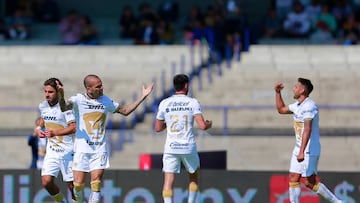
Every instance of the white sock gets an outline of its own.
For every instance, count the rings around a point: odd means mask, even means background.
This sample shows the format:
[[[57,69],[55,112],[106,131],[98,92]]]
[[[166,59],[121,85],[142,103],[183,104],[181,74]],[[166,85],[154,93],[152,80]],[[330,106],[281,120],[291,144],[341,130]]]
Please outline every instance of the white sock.
[[[331,202],[336,203],[340,201],[324,184],[320,183],[318,183],[318,188],[316,192],[317,193],[321,195],[323,197]]]
[[[172,203],[172,197],[164,197],[163,200],[164,198],[164,203]]]
[[[197,194],[198,192],[197,191],[195,192],[189,191],[188,202],[189,203],[194,203],[196,199]]]
[[[96,192],[92,191],[91,194],[91,200],[89,197],[89,202],[92,203],[99,203],[100,201],[100,192]]]
[[[289,198],[291,203],[300,203],[301,189],[300,187],[289,187]]]

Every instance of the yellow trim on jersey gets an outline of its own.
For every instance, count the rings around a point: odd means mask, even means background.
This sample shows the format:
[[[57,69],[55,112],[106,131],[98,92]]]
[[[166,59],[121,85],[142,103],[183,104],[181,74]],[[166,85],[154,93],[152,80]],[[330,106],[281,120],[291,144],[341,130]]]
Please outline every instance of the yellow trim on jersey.
[[[300,182],[289,182],[289,187],[291,188],[295,188],[300,187]]]

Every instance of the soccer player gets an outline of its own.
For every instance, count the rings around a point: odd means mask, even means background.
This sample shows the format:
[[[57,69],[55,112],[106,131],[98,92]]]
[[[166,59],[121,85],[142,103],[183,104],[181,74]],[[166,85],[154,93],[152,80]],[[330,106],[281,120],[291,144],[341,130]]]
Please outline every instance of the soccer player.
[[[319,121],[319,111],[316,104],[309,96],[313,89],[313,86],[310,80],[299,77],[293,88],[293,98],[297,100],[297,101],[290,105],[286,106],[282,98],[281,91],[284,87],[283,83],[279,82],[274,85],[277,111],[281,114],[293,114],[295,136],[296,142],[292,153],[289,172],[289,197],[291,203],[299,203],[301,194],[300,181],[303,178],[305,185],[315,192],[331,202],[336,203],[342,203],[322,182],[317,182],[318,164],[321,148],[320,144]]]
[[[69,189],[72,195],[73,202],[76,202],[73,190],[73,174],[72,170],[73,156],[73,141],[76,128],[74,115],[72,111],[62,112],[59,105],[58,100],[57,84],[61,84],[60,80],[56,78],[50,78],[44,82],[44,86],[45,100],[39,104],[39,110],[45,125],[45,131],[41,130],[41,126],[38,126],[38,136],[41,138],[47,138],[46,152],[41,173],[43,185],[56,202],[68,202],[54,181],[54,177],[57,177],[60,170],[62,174],[63,181],[67,183]]]
[[[86,76],[83,81],[86,91],[85,93],[71,96],[66,102],[64,98],[64,90],[61,84],[57,86],[61,98],[60,105],[62,110],[65,111],[73,109],[76,119],[76,129],[74,149],[74,165],[73,169],[74,175],[74,189],[76,198],[78,202],[83,202],[83,192],[86,176],[90,171],[90,179],[91,193],[89,198],[89,202],[94,203],[99,203],[101,198],[100,195],[101,183],[104,171],[104,169],[109,167],[109,159],[106,144],[106,135],[105,131],[106,127],[105,122],[108,113],[119,113],[125,116],[129,115],[132,112],[141,104],[152,91],[154,84],[149,85],[148,88],[142,87],[142,96],[132,103],[125,105],[120,105],[107,96],[103,94],[103,87],[101,79],[96,75],[91,74]]]
[[[181,74],[174,76],[173,83],[175,90],[175,94],[170,97],[165,99],[160,102],[156,118],[155,127],[156,132],[159,132],[167,128],[167,135],[164,148],[163,161],[164,183],[162,193],[164,203],[173,203],[173,186],[175,175],[175,173],[180,173],[181,163],[183,163],[188,173],[189,179],[189,188],[188,203],[192,203],[195,202],[198,189],[198,174],[200,166],[200,162],[196,146],[195,137],[193,130],[194,122],[195,120],[201,130],[206,130],[212,127],[212,120],[205,120],[203,116],[200,104],[197,99],[187,96],[189,88],[189,79],[187,75]]]

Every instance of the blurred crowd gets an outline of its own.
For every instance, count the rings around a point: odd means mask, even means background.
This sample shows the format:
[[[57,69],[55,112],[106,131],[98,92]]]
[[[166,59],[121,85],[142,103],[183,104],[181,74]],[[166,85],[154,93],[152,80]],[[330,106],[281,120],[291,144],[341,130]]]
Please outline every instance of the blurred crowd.
[[[246,17],[234,0],[215,0],[213,4],[209,4],[204,10],[195,5],[190,9],[185,16],[179,16],[179,6],[178,2],[170,0],[166,0],[157,8],[153,8],[151,4],[147,3],[140,3],[137,8],[126,5],[120,10],[118,18],[118,37],[122,39],[131,40],[137,45],[150,45],[159,44],[164,45],[173,44],[206,43],[214,47],[221,47],[224,42],[233,43],[240,38],[243,30],[247,23]],[[59,7],[55,0],[36,0],[30,1],[22,0],[18,0],[11,15],[0,21],[0,35],[5,39],[19,39],[23,40],[31,38],[32,34],[31,27],[33,23],[43,22],[58,23],[60,32],[62,37],[61,44],[71,45],[80,44],[87,44],[92,45],[101,44],[100,35],[96,26],[88,15],[80,15],[75,9],[67,12],[64,16],[60,16]],[[34,4],[29,5],[22,2],[37,2]]]
[[[126,40],[130,40],[137,45],[147,45],[194,44],[205,43],[213,50],[224,50],[224,46],[232,47],[244,38],[243,34],[245,29],[250,29],[252,33],[252,43],[254,38],[265,38],[269,39],[280,38],[293,38],[308,39],[315,42],[346,44],[358,44],[360,37],[360,0],[272,0],[273,4],[261,22],[256,23],[256,29],[248,23],[248,16],[236,0],[214,0],[205,7],[192,6],[184,15],[179,15],[180,3],[172,0],[165,0],[157,8],[153,8],[152,4],[142,3],[136,8],[126,5],[119,11],[118,22],[118,38]],[[88,14],[79,14],[75,9],[67,12],[64,16],[60,16],[59,7],[55,0],[16,0],[12,14],[0,20],[0,39],[14,39],[25,40],[32,37],[31,27],[33,23],[58,23],[61,36],[60,44],[69,45],[96,45],[101,44],[101,33]]]
[[[293,38],[308,39],[313,42],[320,43],[332,43],[350,45],[359,43],[360,35],[360,0],[277,0],[275,6],[269,10],[267,15],[263,22],[263,38]]]

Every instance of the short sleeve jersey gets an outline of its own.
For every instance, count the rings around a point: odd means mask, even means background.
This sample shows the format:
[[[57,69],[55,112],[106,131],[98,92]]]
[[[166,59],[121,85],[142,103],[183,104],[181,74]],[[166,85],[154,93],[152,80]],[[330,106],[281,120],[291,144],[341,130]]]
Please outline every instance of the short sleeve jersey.
[[[289,111],[293,112],[293,116],[294,122],[293,120],[294,129],[296,140],[296,144],[293,152],[298,155],[302,141],[302,137],[304,129],[304,120],[308,119],[312,119],[312,128],[309,141],[305,149],[305,154],[311,155],[318,156],[320,155],[321,147],[320,143],[319,120],[319,113],[318,108],[315,102],[309,98],[306,98],[302,103],[296,102],[289,105]]]
[[[189,154],[197,152],[194,131],[193,133],[194,116],[198,114],[202,114],[201,106],[199,102],[195,99],[184,95],[174,95],[170,97],[165,99],[159,104],[159,108],[157,114],[156,119],[160,120],[165,121],[167,130],[167,136],[164,148],[164,153],[183,154]]]
[[[105,134],[106,128],[106,120],[108,112],[113,113],[119,108],[119,104],[111,100],[108,96],[104,95],[96,99],[91,99],[85,94],[78,94],[69,98],[69,99],[73,104],[73,108],[77,125],[74,148],[75,152],[92,153],[105,152],[107,151],[106,144],[106,138]]]
[[[63,129],[67,127],[69,123],[74,122],[75,120],[73,112],[71,110],[64,112],[61,111],[59,104],[53,105],[55,106],[50,106],[47,101],[43,101],[43,102],[39,104],[39,110],[42,117],[44,121],[46,129],[57,130]],[[56,136],[49,138],[46,145],[46,157],[61,157],[69,155],[72,155],[73,151],[74,139],[74,135],[67,135],[63,136]]]

